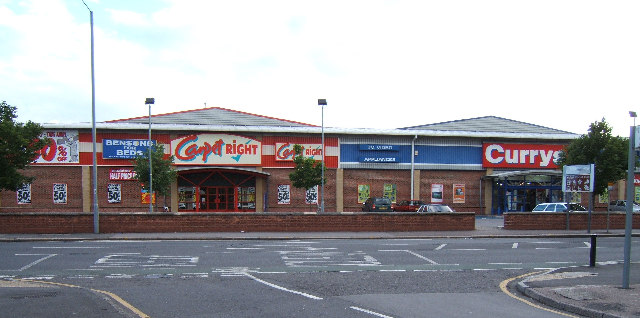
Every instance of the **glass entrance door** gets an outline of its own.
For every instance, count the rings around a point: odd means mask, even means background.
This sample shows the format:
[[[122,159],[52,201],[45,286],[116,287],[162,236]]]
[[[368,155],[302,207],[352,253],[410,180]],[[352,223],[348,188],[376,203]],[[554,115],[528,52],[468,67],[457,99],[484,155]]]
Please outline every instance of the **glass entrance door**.
[[[205,203],[207,211],[212,211],[216,212],[225,211],[234,211],[234,187],[205,187],[206,198]]]

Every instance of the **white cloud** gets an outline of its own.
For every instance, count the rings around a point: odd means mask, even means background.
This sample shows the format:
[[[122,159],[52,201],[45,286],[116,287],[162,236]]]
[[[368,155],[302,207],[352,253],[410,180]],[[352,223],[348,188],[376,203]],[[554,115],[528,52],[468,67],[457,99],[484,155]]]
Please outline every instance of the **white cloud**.
[[[485,1],[406,1],[328,1],[316,2],[282,1],[169,1],[160,9],[158,2],[134,2],[129,8],[106,1],[89,3],[95,17],[96,99],[98,121],[146,115],[144,97],[156,97],[155,113],[217,106],[320,125],[320,112],[315,99],[327,97],[329,105],[325,109],[325,125],[344,127],[400,127],[482,116],[493,115],[583,134],[591,123],[606,118],[617,134],[628,135],[628,110],[639,110],[640,43],[635,40],[640,22],[635,16],[640,4],[634,1]],[[89,15],[84,5],[69,1],[33,1],[0,3],[0,37],[15,45],[8,51],[0,52],[0,99],[18,107],[20,121],[90,121]]]

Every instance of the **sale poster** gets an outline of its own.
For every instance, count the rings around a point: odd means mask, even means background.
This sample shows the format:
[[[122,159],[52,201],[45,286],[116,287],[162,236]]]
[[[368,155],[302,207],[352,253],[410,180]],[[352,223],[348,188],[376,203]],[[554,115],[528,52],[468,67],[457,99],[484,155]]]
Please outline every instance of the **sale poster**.
[[[290,198],[291,194],[290,189],[290,185],[286,184],[288,185],[278,185],[278,201],[277,199],[278,204],[290,204]]]
[[[22,187],[18,188],[16,192],[17,196],[17,204],[31,204],[31,184],[23,184]]]
[[[318,202],[318,187],[317,185],[311,188],[306,191],[306,196],[305,200],[306,204],[317,204]]]
[[[121,203],[121,184],[108,184],[108,203]]]
[[[54,183],[53,186],[53,203],[56,204],[67,204],[67,184],[61,183]]]

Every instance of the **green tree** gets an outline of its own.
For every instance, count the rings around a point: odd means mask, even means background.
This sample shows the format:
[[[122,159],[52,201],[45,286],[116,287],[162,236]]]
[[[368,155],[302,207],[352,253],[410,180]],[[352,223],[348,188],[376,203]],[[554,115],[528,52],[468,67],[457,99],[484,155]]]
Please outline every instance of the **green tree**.
[[[37,158],[39,150],[43,148],[49,141],[45,138],[40,138],[44,128],[38,124],[29,121],[25,124],[15,122],[16,116],[16,107],[8,105],[5,101],[1,101],[0,107],[0,190],[8,190],[15,191],[24,184],[32,182],[34,178],[25,176],[20,171],[28,168],[30,164]]]
[[[152,184],[154,192],[165,197],[165,206],[166,204],[166,197],[170,194],[171,184],[177,179],[177,171],[173,169],[174,156],[172,156],[167,159],[164,158],[164,147],[160,143],[152,146],[151,154],[152,162]],[[145,151],[143,155],[137,156],[134,160],[134,170],[136,173],[136,179],[142,183],[144,189],[148,191],[149,189],[149,152]]]
[[[303,147],[298,144],[294,144],[294,151],[295,155],[293,160],[295,165],[294,171],[288,175],[290,180],[291,180],[294,187],[308,190],[313,187],[322,183],[323,166],[323,164],[310,157],[303,156]],[[325,182],[326,184],[326,177]]]
[[[595,184],[593,187],[593,196],[602,194],[607,192],[608,183],[617,181],[625,178],[628,162],[628,138],[616,136],[612,136],[610,127],[604,118],[599,122],[591,123],[587,134],[581,136],[570,143],[560,155],[558,163],[561,167],[565,165],[574,165],[595,164]]]

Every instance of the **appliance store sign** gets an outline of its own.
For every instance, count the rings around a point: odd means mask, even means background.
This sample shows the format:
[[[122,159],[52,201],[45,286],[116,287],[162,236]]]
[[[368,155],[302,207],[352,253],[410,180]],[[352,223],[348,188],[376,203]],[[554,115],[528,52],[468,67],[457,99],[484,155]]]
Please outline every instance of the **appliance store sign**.
[[[558,169],[557,161],[560,153],[564,147],[563,145],[527,144],[493,143],[483,143],[483,167],[493,168],[497,167],[502,168],[533,169]]]

